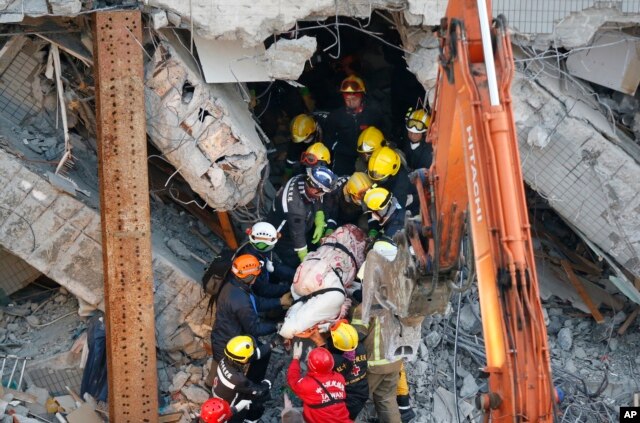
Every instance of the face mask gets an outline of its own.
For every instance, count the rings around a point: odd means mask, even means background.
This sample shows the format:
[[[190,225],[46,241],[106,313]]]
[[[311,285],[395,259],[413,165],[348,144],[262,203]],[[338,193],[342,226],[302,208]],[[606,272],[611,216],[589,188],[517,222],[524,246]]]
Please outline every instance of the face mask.
[[[251,244],[258,250],[264,252],[271,251],[269,250],[273,249],[274,245],[270,245],[264,242],[257,242]]]

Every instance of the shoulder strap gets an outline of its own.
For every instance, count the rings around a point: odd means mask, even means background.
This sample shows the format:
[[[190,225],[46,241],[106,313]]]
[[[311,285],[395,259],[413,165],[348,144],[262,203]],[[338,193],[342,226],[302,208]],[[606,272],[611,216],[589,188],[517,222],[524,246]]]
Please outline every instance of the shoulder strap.
[[[344,245],[338,243],[328,242],[321,245],[324,246],[329,246],[337,249],[347,254],[352,261],[355,268],[357,268],[358,267],[356,259],[352,252],[347,249]]]
[[[332,288],[327,288],[321,289],[312,293],[301,297],[294,301],[292,305],[293,305],[300,302],[305,302],[316,296],[320,295],[325,293],[334,291],[339,292],[345,295],[345,291],[341,288],[331,287]]]
[[[345,401],[342,399],[335,399],[331,394],[327,388],[317,379],[310,375],[306,375],[315,381],[322,389],[326,394],[330,400],[328,402],[317,404],[307,404],[308,407],[315,409],[323,408],[331,405],[343,402]]]

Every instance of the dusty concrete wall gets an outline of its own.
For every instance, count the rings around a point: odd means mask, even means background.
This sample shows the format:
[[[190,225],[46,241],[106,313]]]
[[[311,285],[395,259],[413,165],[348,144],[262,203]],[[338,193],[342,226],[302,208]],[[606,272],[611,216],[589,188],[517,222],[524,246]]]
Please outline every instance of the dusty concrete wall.
[[[0,149],[0,231],[0,245],[61,285],[85,302],[103,309],[103,277],[100,217],[99,213],[67,194],[57,191],[43,178],[28,169],[12,156]],[[179,350],[193,352],[202,350],[202,341],[193,337],[193,332],[205,337],[205,311],[207,301],[199,285],[188,271],[177,266],[177,261],[161,242],[154,242],[153,259],[156,325],[158,346],[168,351]]]

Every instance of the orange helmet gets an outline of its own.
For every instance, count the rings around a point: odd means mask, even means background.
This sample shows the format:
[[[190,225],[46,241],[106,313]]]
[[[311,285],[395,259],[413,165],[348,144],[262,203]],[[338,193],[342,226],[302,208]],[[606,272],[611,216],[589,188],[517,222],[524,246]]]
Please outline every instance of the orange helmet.
[[[250,254],[244,254],[234,258],[231,269],[232,273],[237,277],[241,279],[245,279],[251,276],[256,277],[261,273],[261,269],[262,265],[260,261],[254,256]]]
[[[340,91],[343,93],[366,93],[365,85],[362,79],[354,75],[351,75],[344,79],[341,84]]]

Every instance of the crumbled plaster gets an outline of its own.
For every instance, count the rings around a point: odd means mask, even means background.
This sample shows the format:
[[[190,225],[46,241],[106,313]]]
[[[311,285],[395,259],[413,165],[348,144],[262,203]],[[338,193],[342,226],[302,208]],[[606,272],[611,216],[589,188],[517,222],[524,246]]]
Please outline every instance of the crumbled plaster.
[[[406,54],[405,57],[407,62],[408,70],[413,73],[422,84],[429,95],[429,101],[433,105],[433,95],[436,82],[438,67],[439,46],[437,37],[430,31],[420,31],[418,35],[413,35],[417,38],[415,50]]]
[[[315,52],[317,47],[317,42],[315,38],[306,36],[296,39],[281,39],[269,47],[266,52],[266,56],[268,60],[268,72],[272,78],[286,80],[297,80],[303,72],[306,60],[307,62]]]
[[[163,9],[181,16],[183,25],[192,26],[200,37],[212,39],[235,39],[243,41],[245,48],[261,44],[269,36],[293,29],[297,20],[312,19],[321,20],[338,15],[367,18],[374,8],[387,8],[396,9],[405,3],[400,0],[325,0],[305,1],[241,0],[230,2],[219,0],[147,0],[147,5]]]
[[[432,26],[439,25],[441,19],[445,14],[448,1],[444,0],[408,0],[408,8],[404,14],[407,23],[414,26]]]
[[[170,43],[165,40],[160,43],[152,60],[147,64],[145,92],[148,133],[152,142],[181,174],[193,190],[198,193],[212,208],[230,210],[240,205],[245,205],[252,200],[258,188],[261,172],[267,162],[266,150],[257,133],[248,108],[235,84],[206,84],[185,50],[179,51],[179,42]]]
[[[552,45],[557,48],[561,48],[572,49],[578,47],[589,45],[595,34],[599,29],[604,28],[612,30],[635,26],[640,23],[640,14],[624,14],[616,8],[606,8],[594,7],[578,12],[573,13],[559,21],[555,26],[553,34],[540,34],[535,36],[534,47],[541,50],[545,50],[548,46]]]

